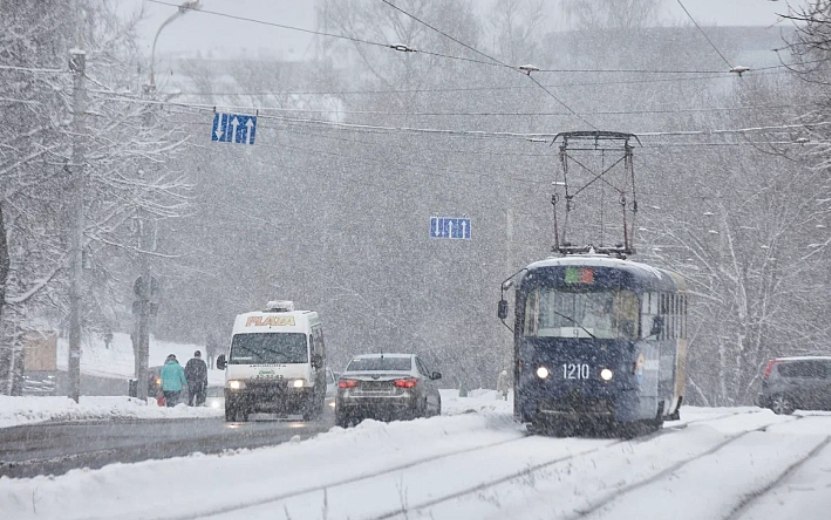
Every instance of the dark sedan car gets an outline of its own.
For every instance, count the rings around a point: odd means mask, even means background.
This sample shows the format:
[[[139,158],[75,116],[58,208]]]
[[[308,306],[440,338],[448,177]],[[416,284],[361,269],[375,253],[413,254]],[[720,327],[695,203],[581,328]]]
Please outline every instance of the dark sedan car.
[[[366,418],[384,420],[405,419],[441,415],[441,399],[435,381],[441,378],[441,373],[429,371],[423,362],[416,354],[366,354],[353,358],[339,378],[336,399],[336,424],[343,427]]]
[[[777,358],[769,361],[764,370],[762,382],[762,390],[759,396],[759,406],[772,409],[776,414],[791,414],[795,409],[816,410],[831,410],[831,356],[802,356]]]

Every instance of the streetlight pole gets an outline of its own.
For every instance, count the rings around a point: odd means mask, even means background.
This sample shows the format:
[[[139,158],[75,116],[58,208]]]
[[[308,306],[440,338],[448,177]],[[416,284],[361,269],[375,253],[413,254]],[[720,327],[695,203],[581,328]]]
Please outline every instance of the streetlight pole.
[[[156,306],[157,288],[153,281],[151,266],[146,254],[156,248],[155,226],[150,224],[150,219],[142,219],[139,208],[139,240],[141,275],[134,288],[138,299],[136,309],[138,316],[135,338],[137,351],[136,384],[136,397],[142,400],[146,400],[148,396],[149,336],[151,316],[155,313],[153,307]],[[157,42],[162,31],[166,27],[173,21],[191,10],[197,9],[200,0],[189,0],[182,3],[175,12],[161,24],[155,34],[152,45],[151,52],[148,83],[144,88],[144,95],[149,102],[154,99],[156,87],[155,80],[155,54]],[[152,102],[147,107],[145,124],[149,127],[152,123]]]

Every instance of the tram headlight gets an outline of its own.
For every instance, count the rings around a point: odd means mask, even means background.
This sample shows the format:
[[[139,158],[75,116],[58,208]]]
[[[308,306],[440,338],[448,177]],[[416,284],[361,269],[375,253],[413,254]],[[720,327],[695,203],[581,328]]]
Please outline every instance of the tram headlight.
[[[600,376],[602,380],[607,381],[611,381],[613,378],[614,374],[612,370],[608,368],[603,368],[600,372]]]
[[[542,366],[540,366],[536,371],[536,375],[541,379],[545,379],[549,376],[550,372],[549,371],[546,367]]]

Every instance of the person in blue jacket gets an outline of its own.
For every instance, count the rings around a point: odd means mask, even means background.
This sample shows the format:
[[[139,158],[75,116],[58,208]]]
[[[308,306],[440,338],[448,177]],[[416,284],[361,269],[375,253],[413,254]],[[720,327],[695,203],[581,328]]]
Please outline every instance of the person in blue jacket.
[[[175,354],[170,354],[167,358],[160,375],[161,381],[162,391],[165,398],[166,407],[172,407],[177,404],[183,388],[187,383],[185,376],[184,370],[177,360]]]

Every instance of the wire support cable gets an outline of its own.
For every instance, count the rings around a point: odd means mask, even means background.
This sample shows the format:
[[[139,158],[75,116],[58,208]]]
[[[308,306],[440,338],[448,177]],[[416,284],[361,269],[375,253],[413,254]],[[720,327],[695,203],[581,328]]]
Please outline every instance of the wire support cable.
[[[259,114],[258,118],[298,124],[321,126],[347,130],[384,133],[392,132],[480,138],[518,138],[527,140],[542,139],[552,139],[558,133],[548,132],[515,132],[438,128],[374,125],[299,118],[270,114]],[[641,137],[710,135],[746,133],[785,130],[797,130],[831,125],[831,120],[814,123],[809,123],[727,129],[677,130],[661,131],[645,131],[631,132]],[[214,112],[216,107],[205,104],[196,104],[158,100],[148,100],[125,95],[111,94],[118,101],[149,104],[164,105],[193,111]],[[257,108],[249,107],[244,109],[256,112]],[[226,107],[238,109],[241,107]],[[205,124],[211,124],[207,120]]]
[[[146,0],[156,4],[188,10],[210,15],[287,30],[342,40],[378,47],[385,48],[405,53],[415,53],[453,60],[472,62],[487,65],[495,65],[494,63],[461,56],[455,56],[442,53],[418,49],[401,44],[393,44],[365,39],[342,34],[314,30],[247,17],[219,11],[215,11],[196,6],[183,6],[163,0]]]
[[[580,115],[550,90],[544,86],[531,75],[530,70],[526,70],[522,67],[515,67],[507,64],[444,32],[423,20],[397,6],[388,0],[380,0],[385,4],[391,7],[399,12],[432,30],[458,44],[490,60],[495,63],[527,75],[535,84],[577,118],[596,130],[599,129],[584,117]]]
[[[697,22],[695,19],[683,4],[682,0],[677,0],[677,2],[687,16],[713,49],[721,58],[727,65],[730,70],[734,69],[734,67],[724,54],[722,53]]]

